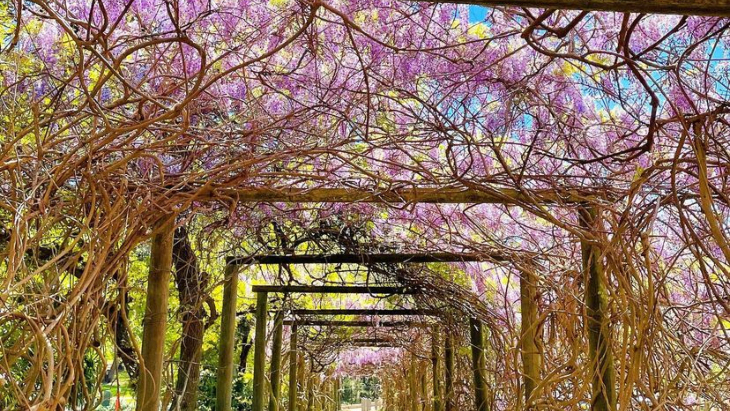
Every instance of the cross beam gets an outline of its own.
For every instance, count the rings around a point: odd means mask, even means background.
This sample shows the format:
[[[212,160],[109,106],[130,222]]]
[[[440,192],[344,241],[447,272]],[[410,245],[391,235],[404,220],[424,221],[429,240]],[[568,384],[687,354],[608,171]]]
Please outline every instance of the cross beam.
[[[285,285],[254,285],[251,290],[255,293],[290,293],[313,294],[396,294],[403,295],[418,294],[417,290],[413,288],[392,286],[307,286]]]
[[[424,0],[433,3],[464,3],[485,6],[503,6],[530,7],[548,9],[568,9],[592,11],[607,11],[641,13],[670,14],[716,16],[726,17],[730,15],[730,0],[460,0]]]
[[[370,316],[386,315],[387,316],[437,316],[437,312],[433,310],[403,309],[296,309],[291,311],[291,314],[296,316],[301,315],[330,315],[334,316],[339,315]]]
[[[378,343],[385,343],[394,344],[397,342],[391,339],[375,338],[357,338],[350,340],[346,342],[356,344]]]
[[[227,264],[231,265],[268,264],[272,265],[289,264],[360,264],[364,265],[382,263],[432,263],[497,261],[501,262],[508,260],[508,256],[498,253],[459,253],[438,252],[434,253],[375,253],[353,254],[309,255],[258,255],[246,257],[238,257],[232,256],[227,258]]]
[[[349,343],[348,346],[352,348],[400,348],[401,345],[394,343],[389,343],[385,342],[381,343],[369,343],[365,342],[361,343],[356,342],[354,343]]]
[[[376,339],[360,339],[346,340],[342,341],[342,346],[353,347],[363,347],[368,348],[372,347],[374,348],[378,347],[383,348],[392,348],[401,347],[404,345],[392,340],[380,339],[374,338]]]
[[[345,327],[385,327],[389,328],[398,327],[420,327],[428,325],[424,322],[404,321],[386,321],[382,322],[368,321],[364,321],[360,320],[356,321],[319,320],[290,320],[284,320],[284,325],[311,326],[322,326]]]
[[[349,188],[314,188],[310,189],[290,188],[265,188],[222,189],[209,188],[201,192],[195,197],[195,201],[265,202],[304,203],[392,203],[396,204],[413,203],[455,204],[459,203],[508,204],[534,203],[547,204],[579,203],[604,196],[606,192],[590,191],[541,189],[529,190],[529,194],[516,189],[502,189],[480,190],[465,188],[443,187],[428,187],[387,189],[371,188],[367,189]]]

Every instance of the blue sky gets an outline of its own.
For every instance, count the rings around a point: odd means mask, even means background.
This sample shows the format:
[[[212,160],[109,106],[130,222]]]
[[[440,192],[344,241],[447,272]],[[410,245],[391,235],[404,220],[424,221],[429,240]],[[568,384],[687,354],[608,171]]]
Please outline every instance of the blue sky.
[[[488,9],[482,6],[469,6],[469,11],[470,21],[472,22],[476,22],[481,21],[485,18],[487,10]]]

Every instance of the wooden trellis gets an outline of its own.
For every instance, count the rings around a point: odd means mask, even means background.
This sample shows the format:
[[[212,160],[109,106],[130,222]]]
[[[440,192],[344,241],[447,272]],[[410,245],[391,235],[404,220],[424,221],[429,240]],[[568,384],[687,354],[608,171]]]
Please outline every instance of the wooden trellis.
[[[411,287],[389,286],[337,286],[255,285],[251,290],[257,294],[254,366],[254,392],[253,411],[263,411],[265,355],[264,347],[265,343],[268,293],[316,293],[402,295],[417,294],[418,290]],[[228,268],[243,264],[289,264],[293,262],[302,264],[347,263],[366,264],[382,262],[395,263],[413,263],[475,261],[507,261],[509,257],[493,254],[475,254],[435,253],[431,254],[344,254],[325,256],[281,256],[231,257],[227,259]],[[273,370],[281,355],[281,342],[279,336],[283,325],[291,325],[293,335],[299,326],[331,326],[364,327],[377,325],[383,327],[422,327],[423,323],[404,321],[387,321],[381,322],[367,321],[299,320],[279,321],[277,316],[274,333],[274,345],[272,349],[272,401],[279,401],[279,381]],[[486,411],[487,405],[483,399],[486,392],[486,380],[484,374],[484,336],[471,340],[474,360],[474,380],[477,391],[477,411]],[[299,314],[350,315],[384,315],[389,312],[393,315],[425,315],[424,310],[299,310]],[[453,407],[453,375],[453,340],[447,336],[447,344],[444,351],[447,374],[445,404],[450,411]],[[218,395],[230,395],[232,379],[218,379]],[[539,361],[536,366],[526,366],[525,379],[534,382],[539,380]],[[535,324],[523,322],[523,330],[532,336],[523,340],[535,341]],[[235,293],[225,291],[224,296],[234,299],[233,301],[224,301],[224,306],[235,306]],[[522,276],[521,287],[534,287],[537,281],[528,281]],[[473,317],[470,324],[478,328],[481,336],[482,322]],[[292,336],[292,355],[297,356],[296,337]],[[433,348],[434,369],[438,369],[437,349]],[[238,279],[226,280],[225,287],[232,287]],[[228,347],[233,347],[233,342],[221,345],[221,352]],[[536,321],[536,316],[522,316],[527,321]],[[219,398],[219,405],[226,406],[226,398]],[[537,294],[534,290],[522,290],[527,295]],[[290,370],[290,385],[296,376]],[[440,390],[439,383],[434,383],[434,391]],[[220,363],[220,369],[228,369],[226,364]],[[220,359],[230,358],[222,353]],[[523,357],[523,362],[530,359],[534,357]],[[526,398],[530,397],[531,392],[526,391]],[[223,323],[233,328],[235,324]],[[225,411],[231,408],[218,408]],[[435,392],[435,399],[440,397]]]
[[[602,198],[610,201],[610,193],[572,190],[537,190],[531,191],[509,190],[481,190],[449,188],[431,188],[384,190],[344,189],[275,189],[265,188],[234,190],[217,190],[212,187],[194,199],[239,202],[286,202],[293,203],[326,202],[415,203],[477,203],[554,206],[573,206],[579,210],[581,224],[587,231],[599,229],[599,213],[597,208],[587,205],[587,201]],[[602,251],[599,246],[581,238],[581,248],[583,253],[582,270],[586,286],[585,297],[586,310],[588,314],[585,325],[589,330],[590,366],[595,377],[592,383],[593,390],[592,409],[598,411],[608,411],[616,406],[615,370],[610,350],[610,332],[606,306],[605,275],[603,270]],[[218,377],[219,386],[217,392],[217,409],[224,411],[230,410],[231,394],[233,343],[232,337],[235,326],[235,292],[237,285],[236,267],[242,264],[259,264],[256,258],[228,258],[227,272],[224,288],[224,305],[222,313],[220,362]],[[522,309],[529,314],[523,316],[521,346],[525,378],[525,396],[529,403],[532,389],[538,384],[541,360],[536,348],[536,327],[524,322],[537,319],[536,290],[537,274],[526,270],[521,276]],[[265,293],[258,293],[257,314],[260,309],[266,310]],[[256,333],[265,332],[265,325],[257,323]],[[325,263],[332,260],[325,257],[324,261],[314,261],[301,263]],[[445,262],[443,254],[432,262]],[[350,257],[357,263],[362,263],[362,257]],[[259,364],[265,359],[254,357],[254,363]],[[406,263],[415,256],[410,255],[401,262]],[[260,407],[259,400],[254,399],[254,404]],[[467,261],[463,258],[455,261]]]
[[[266,306],[269,293],[328,293],[410,295],[416,293],[413,289],[397,287],[333,286],[256,286],[252,289],[257,295],[256,320],[256,330],[254,346],[254,363],[253,402],[252,407],[253,411],[264,411],[265,383],[264,377],[265,367],[265,348],[267,313]],[[394,321],[378,323],[371,321],[296,320],[282,320],[283,314],[278,311],[275,322],[274,337],[272,344],[271,383],[271,391],[269,409],[278,409],[278,403],[280,396],[280,380],[277,378],[279,374],[282,343],[281,338],[283,324],[292,327],[289,382],[290,391],[289,396],[290,411],[294,411],[296,406],[296,399],[292,394],[292,388],[297,386],[297,376],[294,365],[298,360],[297,334],[299,326],[329,326],[370,327],[376,325],[384,327],[394,327],[405,326],[409,327],[420,326],[424,323],[404,321]],[[423,315],[422,310],[402,310],[396,315]],[[233,381],[219,381],[218,384],[229,384]],[[354,310],[340,310],[346,313]],[[333,311],[327,310],[328,314]]]

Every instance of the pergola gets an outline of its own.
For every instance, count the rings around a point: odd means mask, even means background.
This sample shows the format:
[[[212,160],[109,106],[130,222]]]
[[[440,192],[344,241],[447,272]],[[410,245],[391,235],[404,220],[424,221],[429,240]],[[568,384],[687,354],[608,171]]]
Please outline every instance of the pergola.
[[[576,190],[480,190],[450,187],[404,188],[320,188],[316,189],[286,188],[278,189],[266,188],[218,189],[213,186],[196,191],[187,201],[221,201],[235,203],[282,202],[289,203],[306,203],[361,202],[391,204],[417,203],[448,204],[464,203],[526,205],[545,207],[571,206],[577,209],[581,226],[587,230],[595,229],[598,209],[584,204],[587,199],[610,198],[601,193]],[[600,246],[581,238],[582,259],[581,264],[585,284],[586,326],[588,331],[592,372],[592,410],[611,410],[616,403],[615,376],[606,312],[606,284]],[[629,12],[634,13],[664,13],[730,17],[730,0],[494,0],[471,0],[472,4],[491,6],[539,7],[547,10],[564,9]],[[218,403],[220,411],[230,410],[230,390],[226,391],[226,385],[230,386],[235,314],[236,266],[243,264],[255,264],[257,258],[229,259],[226,271],[219,374]],[[533,273],[522,273],[521,282],[522,328],[521,342],[527,399],[537,381],[529,376],[539,376],[540,363],[535,350],[530,349],[536,338],[532,325],[538,316],[534,302]],[[150,287],[159,286],[160,278],[164,279],[165,251],[171,242],[171,231],[157,235],[153,242]],[[261,385],[263,361],[263,351],[259,349],[255,361],[259,370],[255,384]],[[259,290],[257,311],[265,314],[266,294],[272,290]],[[160,315],[166,305],[148,305],[149,316]],[[161,345],[146,339],[160,333],[150,332],[143,339],[143,346],[155,347]],[[254,396],[254,411],[263,410],[263,398]],[[143,357],[162,358],[162,352],[143,352]],[[257,322],[257,339],[265,330],[265,322]],[[361,257],[349,257],[356,263],[373,263]],[[429,0],[436,3],[463,3],[450,0]],[[160,393],[150,392],[141,398],[154,397]],[[284,256],[277,256],[281,263],[289,263]],[[331,257],[322,257],[322,262],[333,261]],[[472,329],[477,331],[481,324],[477,321]],[[313,257],[291,257],[303,259],[300,264]],[[150,329],[158,326],[165,327],[163,323],[158,325],[151,324]],[[480,404],[480,395],[477,390],[477,403]],[[156,370],[152,370],[153,375],[161,373]]]
[[[510,257],[499,254],[464,254],[452,253],[406,254],[346,254],[324,255],[296,255],[292,256],[272,255],[227,258],[217,389],[217,410],[231,410],[233,362],[237,276],[237,266],[253,264],[306,264],[349,263],[353,264],[396,263],[431,263],[495,261],[500,262],[511,261]],[[420,292],[417,288],[400,286],[336,285],[305,286],[297,285],[254,285],[251,290],[256,294],[256,318],[254,364],[254,390],[253,411],[263,411],[265,407],[265,343],[269,293],[320,294],[416,295]],[[536,274],[529,270],[523,270],[520,282],[523,304],[521,349],[523,354],[525,394],[527,399],[538,382],[541,362],[537,348],[536,322],[538,317],[536,298]],[[376,321],[344,321],[294,318],[286,320],[282,311],[275,314],[271,364],[271,404],[279,401],[282,334],[282,326],[291,326],[290,359],[297,356],[297,329],[301,326],[356,327],[373,327]],[[477,411],[487,411],[487,407],[483,324],[478,318],[470,317],[470,335],[476,404]],[[435,316],[434,312],[426,310],[339,309],[310,310],[292,310],[293,317],[305,315],[342,315]],[[446,394],[442,403],[439,382],[434,378],[434,410],[440,411],[443,403],[446,411],[454,410],[453,397],[454,339],[447,335],[444,349],[446,369]],[[406,321],[377,321],[377,327],[415,327],[434,326],[422,322]],[[440,366],[439,349],[435,330],[432,345],[433,374],[436,375]],[[294,410],[296,390],[290,388],[289,397],[290,410]],[[290,366],[290,387],[296,387],[296,370]],[[372,344],[381,342],[366,341],[359,344]]]
[[[109,357],[126,368],[138,411],[158,410],[162,404],[189,411],[213,395],[201,365],[209,366],[207,330],[220,319],[216,410],[231,411],[237,330],[248,337],[250,322],[237,323],[238,270],[251,265],[349,265],[370,267],[367,278],[394,280],[362,284],[360,270],[340,271],[338,282],[286,280],[256,286],[253,410],[279,410],[284,327],[291,327],[290,351],[296,362],[314,330],[296,337],[304,327],[349,328],[341,333],[311,338],[314,344],[355,335],[345,347],[404,347],[410,339],[371,337],[363,329],[413,329],[421,369],[444,367],[446,391],[454,391],[454,351],[471,341],[471,367],[476,411],[487,411],[488,396],[512,408],[582,408],[600,411],[646,406],[729,408],[730,248],[727,77],[730,30],[730,0],[426,0],[400,4],[269,1],[192,6],[160,0],[150,7],[130,3],[20,1],[8,2],[0,19],[0,62],[3,66],[0,170],[7,176],[0,205],[0,408],[93,408],[112,372],[106,370]],[[417,302],[357,308],[304,309],[268,298],[275,294],[362,294]],[[389,230],[424,247],[403,252],[284,255],[293,251],[390,247]],[[499,264],[496,273],[465,270],[450,281],[438,265],[418,273],[403,266],[474,262]],[[218,268],[218,247],[235,247],[240,232],[260,230],[237,245],[283,250],[279,254],[231,256]],[[424,300],[448,301],[465,313],[458,329],[437,324],[445,317]],[[455,410],[452,400],[434,376],[433,411]],[[482,18],[457,7],[428,7],[441,2],[501,7]],[[505,298],[478,297],[459,286],[471,274],[474,285]],[[310,351],[312,364],[339,351],[332,344]],[[401,377],[378,365],[365,367],[401,383]],[[266,381],[268,337],[272,336],[269,389]],[[250,345],[246,340],[238,366],[244,370]],[[225,224],[238,225],[236,231],[218,236]],[[473,250],[503,250],[459,253],[452,243]],[[561,342],[542,351],[542,339]],[[333,203],[371,207],[316,207]],[[290,386],[298,381],[294,367],[290,367]],[[222,309],[215,297],[223,284]],[[180,298],[171,293],[172,275]],[[240,216],[250,206],[253,218]]]
[[[328,327],[372,327],[377,325],[378,328],[405,327],[435,327],[433,335],[432,365],[434,386],[434,402],[438,400],[440,393],[437,377],[439,368],[440,360],[437,349],[437,325],[422,322],[406,321],[383,321],[376,324],[372,321],[346,321],[306,319],[297,318],[289,320],[276,321],[272,351],[278,355],[272,355],[271,382],[272,391],[271,396],[273,402],[280,398],[280,387],[278,380],[274,378],[275,370],[273,360],[280,357],[281,347],[281,340],[277,338],[281,333],[281,325],[287,325],[291,327],[289,359],[290,363],[289,374],[289,393],[288,402],[290,411],[298,409],[296,403],[298,390],[297,372],[296,365],[299,359],[298,334],[299,327],[317,326]],[[399,316],[436,316],[436,313],[428,310],[399,309],[299,309],[290,311],[289,314],[294,317],[305,316],[336,316],[340,315]],[[402,347],[403,345],[391,338],[354,338],[347,341],[348,347],[371,348],[385,348]],[[340,401],[339,396],[340,378],[335,380],[334,398],[338,411]],[[453,392],[453,386],[449,386],[446,393]],[[258,385],[259,390],[263,391],[263,385]],[[440,409],[436,402],[434,404],[435,409]],[[276,387],[272,381],[278,381]],[[258,395],[265,396],[262,391]]]
[[[257,296],[256,325],[254,364],[254,397],[253,410],[264,410],[265,387],[264,374],[265,370],[266,306],[267,293],[292,293],[296,294],[307,293],[367,294],[408,295],[416,294],[414,290],[402,287],[325,286],[254,286],[253,290]],[[280,395],[280,376],[283,326],[291,326],[291,337],[290,341],[289,408],[292,411],[296,409],[296,392],[297,380],[296,367],[298,352],[298,328],[311,326],[328,327],[417,327],[430,326],[426,323],[410,321],[348,321],[305,319],[291,319],[285,320],[282,312],[276,313],[272,346],[271,373],[271,402],[278,402]],[[342,309],[338,310],[293,310],[291,315],[361,315],[414,316],[426,315],[424,310],[381,310],[367,309],[361,310]],[[352,342],[358,346],[382,346],[384,342],[391,346],[390,342],[380,339],[359,339]],[[220,402],[225,399],[219,397]]]
[[[363,202],[386,204],[426,203],[435,204],[479,204],[536,205],[540,207],[569,207],[577,209],[581,226],[589,230],[595,227],[598,211],[594,205],[587,205],[587,199],[611,201],[610,193],[584,190],[541,190],[523,191],[511,189],[482,190],[448,187],[436,188],[432,187],[368,189],[339,188],[293,189],[256,188],[233,190],[220,190],[210,187],[192,201],[211,200],[252,203],[267,202],[308,203]],[[252,256],[227,258],[224,284],[217,394],[217,410],[229,411],[231,407],[236,306],[237,272],[239,266],[253,264],[321,264],[331,262],[362,264],[381,262],[398,263],[418,262],[509,261],[515,256],[480,254],[433,253],[427,254],[300,256]],[[586,326],[589,335],[592,373],[592,410],[609,410],[616,400],[614,363],[610,347],[609,323],[606,312],[606,284],[600,247],[581,237],[582,269],[586,286],[585,301],[587,316]],[[522,318],[520,342],[524,391],[527,402],[540,379],[541,359],[539,354],[536,322],[539,316],[537,304],[537,273],[530,269],[520,272],[520,289]],[[483,342],[482,322],[472,317],[471,338],[480,340],[472,346],[478,351],[473,355],[477,411],[486,411]],[[290,286],[261,286],[253,290],[257,293],[257,317],[265,318],[267,293],[302,291]],[[152,254],[153,268],[159,252],[164,248],[158,246],[172,241],[170,232],[159,235],[153,242]],[[263,380],[264,351],[260,349],[254,359],[255,369],[259,370],[253,386],[260,386]],[[365,287],[348,292],[391,292],[395,290]],[[148,306],[148,315],[167,315],[163,307]],[[265,404],[259,394],[254,401],[254,411],[262,411]],[[265,321],[256,321],[256,335],[263,335],[266,330]],[[150,287],[155,287],[157,270],[151,269]],[[312,292],[336,292],[344,290],[333,288],[315,290]],[[537,257],[533,255],[523,258],[527,261]],[[150,329],[158,324],[150,324]]]

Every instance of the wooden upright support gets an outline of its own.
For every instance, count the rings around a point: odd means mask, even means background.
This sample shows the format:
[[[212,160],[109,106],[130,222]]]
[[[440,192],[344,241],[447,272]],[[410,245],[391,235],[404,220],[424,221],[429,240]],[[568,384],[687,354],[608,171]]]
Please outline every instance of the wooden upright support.
[[[445,339],[444,361],[445,365],[445,411],[456,411],[455,402],[455,392],[454,388],[455,372],[455,355],[454,338],[449,332]]]
[[[521,300],[521,322],[520,347],[523,369],[523,380],[525,404],[525,409],[529,410],[533,409],[532,404],[534,400],[532,396],[535,387],[539,384],[541,376],[542,358],[538,341],[540,337],[538,333],[538,327],[539,309],[538,277],[532,266],[528,266],[521,268],[520,286]]]
[[[334,407],[333,408],[334,411],[340,411],[341,409],[341,378],[339,377],[335,377],[334,381],[333,396]]]
[[[219,348],[219,361],[217,373],[216,392],[216,411],[230,411],[232,406],[232,389],[234,370],[234,357],[236,325],[236,316],[237,294],[238,276],[236,266],[231,265],[227,265],[225,272],[223,300],[223,304],[221,316],[221,330]]]
[[[312,373],[313,367],[313,358],[310,357],[309,368],[306,374],[307,383],[306,384],[306,411],[313,411],[314,402],[315,398],[314,391],[314,384],[315,376],[313,372]]]
[[[410,356],[410,360],[408,376],[409,396],[409,411],[418,411],[419,405],[419,398],[417,364],[417,357],[413,354]]]
[[[488,393],[487,384],[485,373],[486,367],[486,360],[484,350],[484,335],[482,322],[478,319],[472,318],[470,321],[470,334],[472,354],[472,363],[474,378],[475,401],[476,411],[489,411],[488,401],[487,397]]]
[[[174,217],[166,217],[160,225],[152,240],[146,304],[143,325],[142,350],[142,358],[137,393],[136,411],[157,411],[160,407],[160,396],[164,355],[166,328],[168,312],[169,283],[172,267],[172,255],[174,224]]]
[[[607,315],[607,280],[605,276],[601,248],[597,245],[588,241],[581,241],[583,275],[586,286],[585,295],[586,317],[585,321],[589,337],[589,351],[590,367],[592,374],[592,411],[610,411],[616,409],[615,374],[614,361],[611,344],[610,324]],[[601,228],[600,218],[598,210],[593,207],[584,206],[579,209],[579,216],[580,224],[586,232],[600,232]]]
[[[443,411],[442,402],[441,377],[440,372],[441,366],[440,341],[440,335],[439,327],[435,326],[432,331],[431,352],[432,365],[433,407],[433,411]]]
[[[289,361],[289,391],[288,395],[289,411],[297,411],[298,389],[297,375],[298,367],[298,327],[296,323],[291,325]]]
[[[265,381],[266,351],[265,347],[267,327],[267,306],[268,294],[265,292],[257,292],[256,318],[255,331],[254,354],[253,396],[252,407],[252,411],[264,411],[265,405],[265,398],[266,388]]]
[[[269,404],[269,411],[278,411],[280,406],[281,376],[281,358],[282,350],[283,328],[284,313],[282,311],[278,311],[275,316],[274,325],[274,332],[272,340],[272,352],[270,368],[270,380],[271,388]]]

